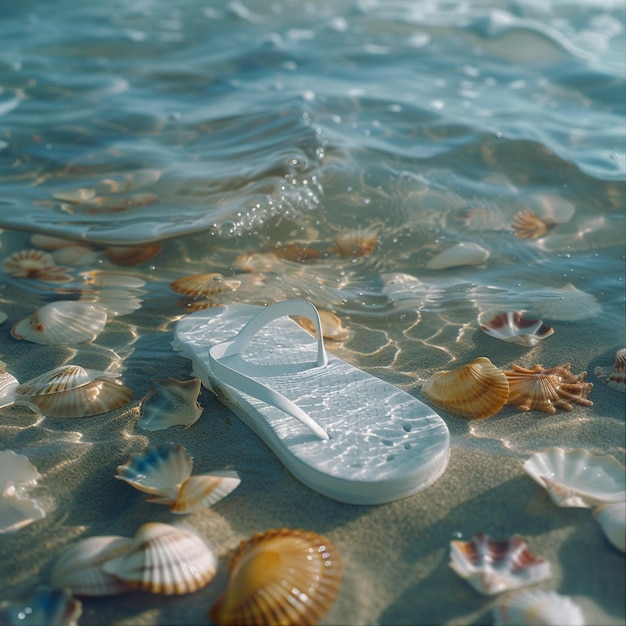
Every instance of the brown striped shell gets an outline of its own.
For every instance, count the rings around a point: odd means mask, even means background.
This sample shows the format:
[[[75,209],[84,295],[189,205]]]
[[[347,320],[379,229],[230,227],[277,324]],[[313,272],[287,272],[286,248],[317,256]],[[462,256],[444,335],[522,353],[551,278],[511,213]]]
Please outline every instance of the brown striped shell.
[[[138,265],[156,256],[162,252],[162,243],[158,242],[140,246],[110,246],[105,249],[105,254],[108,260],[112,263],[119,266],[131,266]]]
[[[514,233],[517,237],[525,239],[537,239],[545,236],[555,224],[546,220],[529,210],[523,210],[515,214],[512,225]]]
[[[9,274],[15,277],[22,278],[36,279],[47,282],[67,282],[72,280],[71,276],[67,274],[67,268],[56,265],[54,258],[49,254],[40,250],[34,249],[26,249],[14,253],[5,259],[2,263],[2,268]]]
[[[221,626],[240,624],[260,625],[289,624],[308,626],[318,623],[325,615],[336,598],[341,583],[342,567],[339,554],[334,546],[325,538],[313,532],[285,528],[256,534],[250,539],[241,543],[231,559],[231,572],[227,588],[210,611],[210,617]]]
[[[468,419],[476,419],[489,417],[498,411],[506,404],[509,394],[509,386],[505,375],[487,357],[480,357],[468,364],[449,371],[438,372],[425,381],[422,387],[422,392],[427,399],[440,408],[453,415]]]
[[[237,472],[225,470],[207,474],[191,476],[181,484],[175,501],[170,508],[173,513],[180,514],[189,514],[211,506],[225,497],[238,487],[241,481]]]
[[[372,253],[378,243],[378,237],[377,233],[360,228],[346,231],[338,236],[335,240],[334,245],[331,251],[342,257],[355,257],[366,256]]]

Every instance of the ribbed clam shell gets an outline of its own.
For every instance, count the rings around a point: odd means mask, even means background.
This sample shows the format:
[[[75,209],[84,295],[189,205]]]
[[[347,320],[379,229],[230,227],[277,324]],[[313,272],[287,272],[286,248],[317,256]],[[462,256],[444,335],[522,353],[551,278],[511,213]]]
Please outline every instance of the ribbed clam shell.
[[[603,367],[597,366],[594,371],[596,377],[608,386],[621,392],[626,394],[626,348],[622,348],[617,351],[615,355],[615,360],[613,366]]]
[[[102,568],[104,563],[127,552],[133,544],[132,539],[119,536],[95,536],[80,540],[68,546],[61,554],[55,562],[50,578],[51,586],[56,589],[68,588],[76,595],[91,596],[99,596],[112,595],[129,591],[133,588],[117,577],[106,573]]]
[[[537,452],[524,462],[524,470],[535,482],[546,489],[551,499],[557,506],[589,508],[611,502],[619,502],[624,499],[625,485],[624,466],[611,456],[596,456],[583,449],[569,450],[555,447],[543,452]]]
[[[221,273],[207,273],[184,276],[175,280],[170,283],[170,288],[175,292],[192,298],[199,297],[208,297],[236,290],[241,284],[240,280],[225,278]]]
[[[482,265],[487,261],[490,255],[489,251],[477,244],[472,242],[461,242],[443,251],[428,261],[425,267],[428,269],[439,270],[456,267]]]
[[[593,516],[601,527],[605,535],[612,545],[622,552],[626,551],[626,501],[604,504],[594,509]]]
[[[237,471],[216,471],[211,474],[191,476],[184,481],[180,486],[176,500],[171,506],[170,510],[174,513],[181,514],[189,514],[211,506],[225,497],[238,487],[241,481]]]
[[[499,599],[493,610],[494,626],[584,626],[586,622],[582,611],[578,605],[572,601],[570,597],[551,591],[533,589],[507,594]]]
[[[339,317],[333,313],[319,308],[318,310],[322,327],[323,338],[335,341],[344,341],[348,339],[351,334],[349,330],[344,327]],[[299,316],[294,316],[293,319],[307,331],[314,335],[316,334],[316,328],[312,321],[307,317]]]
[[[508,342],[512,342],[521,345],[531,347],[537,345],[540,341],[553,334],[554,329],[544,324],[542,320],[537,320],[524,318],[522,312],[513,312],[509,311],[497,315],[484,324],[480,324],[481,330],[492,337]]]
[[[107,320],[107,311],[98,305],[79,301],[56,301],[42,306],[31,315],[14,325],[11,331],[12,336],[17,339],[23,339],[43,345],[71,345],[92,340],[103,330]]]
[[[112,246],[105,249],[105,254],[109,261],[114,264],[120,266],[131,266],[138,265],[158,255],[162,250],[162,245],[159,241],[158,242],[141,246]]]
[[[335,240],[335,244],[332,251],[343,257],[356,257],[369,255],[375,248],[378,243],[378,237],[377,233],[361,228],[355,228],[347,231],[339,235]]]
[[[450,414],[467,419],[476,419],[489,417],[501,409],[508,399],[509,389],[505,375],[487,357],[479,357],[470,363],[449,371],[438,372],[425,381],[422,387],[422,392],[427,399]]]
[[[539,364],[531,368],[526,368],[513,364],[510,369],[503,371],[509,383],[509,393],[508,404],[514,404],[521,411],[539,410],[549,414],[554,414],[558,408],[568,411],[573,409],[574,404],[591,407],[593,403],[587,397],[593,387],[592,383],[584,382],[587,372],[576,375],[571,372],[571,364],[567,363],[551,368],[545,368]]]
[[[530,210],[523,210],[515,214],[512,225],[514,233],[517,237],[525,239],[537,239],[545,236],[555,224],[547,221]]]
[[[10,405],[14,403],[15,390],[19,385],[19,381],[14,376],[2,369],[0,369],[0,409]]]
[[[34,411],[48,417],[60,417],[64,418],[83,417],[101,414],[125,406],[132,398],[132,391],[121,384],[116,374],[83,368],[75,365],[66,365],[54,369],[16,387],[15,392],[15,403],[30,408]]]
[[[170,377],[162,379],[152,379],[150,388],[140,405],[140,417],[137,423],[138,428],[149,431],[155,431],[178,425],[190,426],[196,422],[204,411],[197,401],[200,391],[201,384],[198,378],[182,381]]]
[[[148,501],[171,505],[176,501],[180,486],[191,475],[193,463],[191,458],[182,445],[162,444],[154,447],[149,447],[141,453],[133,453],[125,463],[117,467],[117,473],[115,477],[128,483],[137,489],[152,496]]]
[[[550,563],[544,559],[536,556],[529,550],[527,544],[518,535],[505,539],[494,539],[485,533],[478,533],[469,541],[453,540],[450,544],[450,567],[480,593],[491,595],[507,590],[517,588],[544,580],[550,577],[551,573]]]
[[[119,578],[132,585],[148,592],[169,595],[181,595],[196,591],[207,585],[215,576],[217,564],[216,558],[212,551],[200,537],[191,531],[161,523],[146,523],[137,530],[129,551],[122,555],[106,562],[103,566],[104,571]]]
[[[10,600],[4,600],[0,602],[0,623],[4,626],[76,626],[82,613],[82,603],[73,597],[69,589],[53,590],[46,586],[40,586],[27,596]]]
[[[66,273],[67,268],[56,265],[53,257],[49,254],[40,250],[34,249],[26,249],[14,253],[7,258],[2,263],[2,268],[9,274],[15,277],[36,279],[49,282],[67,282],[71,280],[71,276]]]
[[[285,528],[256,534],[250,539],[241,543],[231,560],[231,571],[227,589],[211,609],[210,616],[219,626],[227,626],[239,624],[295,624],[306,626],[317,624],[327,612],[335,599],[341,583],[342,567],[339,554],[334,546],[325,538],[312,532]]]

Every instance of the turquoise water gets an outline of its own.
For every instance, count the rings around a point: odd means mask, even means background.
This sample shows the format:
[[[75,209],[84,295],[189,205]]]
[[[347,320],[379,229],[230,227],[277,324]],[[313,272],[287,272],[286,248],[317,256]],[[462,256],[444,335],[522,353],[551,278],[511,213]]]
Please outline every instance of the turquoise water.
[[[503,310],[533,310],[555,328],[554,353],[540,345],[532,362],[572,361],[576,371],[606,364],[624,343],[624,265],[626,189],[625,14],[623,0],[534,0],[530,1],[402,0],[265,1],[29,0],[0,4],[0,255],[43,246],[70,275],[64,284],[2,275],[0,309],[9,317],[1,326],[0,358],[20,381],[69,360],[122,371],[141,399],[152,376],[189,375],[185,360],[169,360],[172,324],[195,303],[173,292],[169,283],[186,274],[217,272],[242,284],[222,300],[261,304],[301,296],[338,315],[350,336],[333,347],[341,357],[415,393],[429,374],[486,353],[501,367],[527,353],[509,344],[496,345],[478,329],[478,319]],[[47,302],[86,294],[97,300],[136,298],[141,307],[119,316],[95,342],[66,348],[38,346],[9,336],[10,327]],[[477,244],[489,255],[479,264],[438,270],[427,267],[432,258],[458,242]],[[242,256],[279,250],[291,245],[315,251],[315,259],[256,257],[255,271],[243,271]],[[517,214],[530,209],[549,225],[541,237],[524,239],[513,227]],[[374,248],[340,255],[336,241],[356,230],[357,238],[377,237]],[[124,274],[114,295],[93,284],[93,269]],[[72,252],[53,251],[32,235],[58,235],[83,247]],[[120,261],[119,246],[146,255]],[[8,429],[1,447],[16,447],[15,433]],[[498,439],[482,424],[475,438]],[[548,311],[543,304],[565,301],[567,306]],[[450,421],[451,434],[464,434]],[[389,619],[406,619],[390,610]]]

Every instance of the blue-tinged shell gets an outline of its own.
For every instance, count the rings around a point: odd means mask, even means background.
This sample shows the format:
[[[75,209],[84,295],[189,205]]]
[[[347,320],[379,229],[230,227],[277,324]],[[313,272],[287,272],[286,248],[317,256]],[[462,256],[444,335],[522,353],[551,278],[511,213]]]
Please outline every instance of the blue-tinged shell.
[[[197,401],[200,391],[200,381],[197,377],[183,382],[170,377],[162,379],[152,379],[149,391],[141,401],[140,410],[140,417],[137,424],[139,429],[151,431],[161,430],[172,426],[179,425],[187,427],[195,423],[202,414],[203,409]]]
[[[80,601],[74,598],[68,589],[53,590],[46,586],[40,586],[32,593],[25,597],[12,600],[5,600],[0,602],[0,624],[8,626],[76,626],[78,620],[82,613],[82,606]]]

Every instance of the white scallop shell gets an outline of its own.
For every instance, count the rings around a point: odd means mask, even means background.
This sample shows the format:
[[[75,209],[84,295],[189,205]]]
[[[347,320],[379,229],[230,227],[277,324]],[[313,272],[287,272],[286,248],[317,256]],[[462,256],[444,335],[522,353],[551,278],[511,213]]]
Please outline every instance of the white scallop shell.
[[[204,411],[197,401],[200,391],[201,384],[198,378],[182,381],[170,377],[163,379],[153,379],[148,392],[141,402],[140,407],[140,417],[137,423],[138,428],[149,431],[155,431],[178,425],[190,426],[196,422]]]
[[[189,514],[211,506],[221,500],[237,488],[241,481],[237,472],[225,470],[226,471],[217,471],[211,474],[191,476],[181,484],[176,500],[171,506],[171,512],[179,514]]]
[[[94,536],[77,541],[66,548],[56,560],[51,575],[51,586],[56,589],[69,588],[75,595],[94,596],[111,595],[130,591],[131,587],[119,578],[105,572],[101,567],[105,562],[127,552],[133,544],[133,539],[119,536]]]
[[[545,591],[537,589],[530,589],[504,595],[493,608],[494,626],[585,626],[585,619],[581,609],[569,596],[561,595],[553,591]]]
[[[39,415],[66,418],[91,416],[111,411],[127,404],[132,398],[132,391],[121,384],[118,374],[88,369],[75,365],[68,365],[58,367],[16,387],[14,391],[16,405],[26,406]]]
[[[594,519],[599,523],[605,535],[612,545],[622,552],[626,551],[626,501],[620,501],[601,505],[594,510],[593,515]]]
[[[67,589],[53,590],[46,586],[38,586],[34,592],[20,598],[0,601],[0,623],[4,626],[40,626],[44,625],[65,626],[77,626],[78,620],[82,613],[82,603],[73,597],[71,591]]]
[[[594,372],[597,378],[608,386],[621,392],[626,394],[626,348],[622,348],[616,351],[614,365],[605,367],[595,367]]]
[[[490,255],[489,251],[477,244],[472,242],[461,242],[438,254],[427,262],[425,266],[427,269],[440,270],[454,267],[482,265],[487,261]]]
[[[3,369],[0,368],[0,409],[4,408],[13,404],[15,399],[15,390],[19,385],[19,381],[12,375]]]
[[[557,506],[589,508],[612,502],[618,502],[624,499],[625,485],[624,466],[611,456],[596,456],[583,449],[569,450],[555,447],[543,452],[536,453],[524,462],[524,470],[533,480],[546,489],[551,499]]]
[[[535,292],[531,293],[532,304],[531,313],[540,318],[563,321],[577,321],[587,319],[601,313],[602,308],[593,295],[580,290],[570,283],[560,288]]]
[[[107,313],[105,309],[98,305],[85,302],[68,300],[51,302],[39,308],[31,315],[14,325],[11,331],[12,336],[17,339],[23,339],[43,345],[73,345],[94,339],[103,329],[107,320]]]
[[[2,488],[9,483],[25,486],[33,486],[41,476],[35,467],[26,456],[15,453],[13,450],[4,450],[0,452],[0,487]]]
[[[133,453],[125,463],[117,467],[117,473],[115,477],[128,483],[137,489],[152,496],[147,501],[170,505],[176,501],[181,484],[190,477],[192,470],[192,460],[182,445],[162,444],[154,447],[149,447],[141,453]]]
[[[127,552],[103,564],[104,571],[148,592],[169,595],[180,595],[193,592],[205,586],[215,577],[217,562],[215,555],[201,537],[191,531],[161,523],[146,523],[137,530],[131,547]]]

